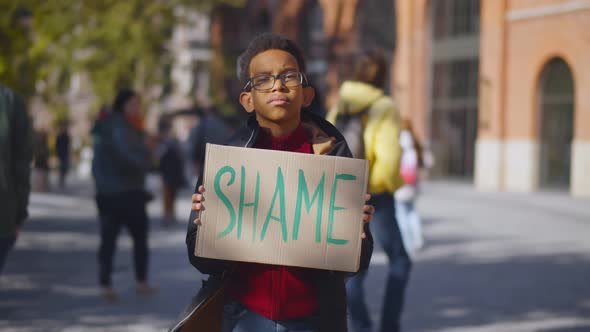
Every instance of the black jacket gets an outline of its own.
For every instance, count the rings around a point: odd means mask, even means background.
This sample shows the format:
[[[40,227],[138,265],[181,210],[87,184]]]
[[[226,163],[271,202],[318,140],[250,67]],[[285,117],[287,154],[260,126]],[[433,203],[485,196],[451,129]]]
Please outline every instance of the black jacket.
[[[320,319],[320,331],[341,332],[347,331],[345,278],[354,274],[331,271],[318,270],[315,284],[318,296]],[[188,225],[186,241],[189,259],[192,265],[198,269],[201,273],[219,276],[233,267],[234,262],[228,261],[196,257],[194,253],[196,236],[199,228],[192,222],[196,216],[192,213]],[[343,137],[337,129],[324,119],[315,115],[304,112],[301,120],[312,124],[330,137],[334,137],[335,141],[327,155],[351,157],[351,153]],[[227,145],[242,147],[253,147],[257,139],[260,129],[255,116],[251,116],[243,127],[229,141]],[[366,237],[362,242],[360,265],[360,272],[368,268],[373,249],[373,240],[369,228],[365,226]],[[202,183],[200,179],[197,188]]]
[[[0,238],[12,237],[28,216],[27,209],[30,191],[30,182],[32,151],[32,142],[31,121],[27,113],[24,101],[11,90],[0,84]]]
[[[105,119],[98,121],[92,130],[94,142],[94,155],[92,163],[92,171],[95,182],[97,195],[109,195],[132,191],[143,191],[146,173],[150,169],[151,163],[150,154],[144,142],[143,133],[133,128],[121,113],[112,113]]]

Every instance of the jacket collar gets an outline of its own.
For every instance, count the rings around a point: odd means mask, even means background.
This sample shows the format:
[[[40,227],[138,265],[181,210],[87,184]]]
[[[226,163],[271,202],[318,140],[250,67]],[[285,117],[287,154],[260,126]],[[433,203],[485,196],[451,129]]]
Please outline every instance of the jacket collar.
[[[302,110],[301,122],[302,120],[302,125],[310,134],[312,147],[315,154],[328,154],[338,143],[344,142],[344,138],[334,126],[324,119],[314,114]],[[235,146],[252,147],[255,143],[260,131],[259,125],[254,114],[251,114],[247,120],[245,127],[238,132],[230,144]]]

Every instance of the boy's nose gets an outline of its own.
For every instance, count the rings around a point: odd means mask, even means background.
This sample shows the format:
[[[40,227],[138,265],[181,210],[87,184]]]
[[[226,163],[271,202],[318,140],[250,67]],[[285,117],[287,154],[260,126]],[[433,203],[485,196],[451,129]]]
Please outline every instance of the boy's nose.
[[[286,87],[283,83],[283,82],[280,78],[276,78],[274,84],[272,91],[277,91],[285,89]]]

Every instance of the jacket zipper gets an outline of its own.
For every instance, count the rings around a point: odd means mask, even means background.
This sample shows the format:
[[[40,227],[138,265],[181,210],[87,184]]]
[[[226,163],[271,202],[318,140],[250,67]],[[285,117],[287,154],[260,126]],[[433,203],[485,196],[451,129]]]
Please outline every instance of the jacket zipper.
[[[249,147],[249,145],[252,140],[254,136],[257,131],[256,127],[252,132],[248,140],[244,146],[245,147]]]

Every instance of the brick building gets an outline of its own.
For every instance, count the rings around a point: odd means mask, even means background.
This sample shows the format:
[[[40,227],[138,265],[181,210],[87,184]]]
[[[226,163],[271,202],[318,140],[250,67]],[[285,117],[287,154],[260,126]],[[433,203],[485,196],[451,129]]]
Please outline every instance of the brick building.
[[[397,4],[398,22],[395,93],[403,111],[413,118],[422,137],[430,141],[438,161],[437,173],[473,178],[477,188],[484,190],[503,190],[528,192],[540,190],[567,190],[574,196],[590,196],[590,98],[587,92],[590,88],[590,0],[398,0]]]

